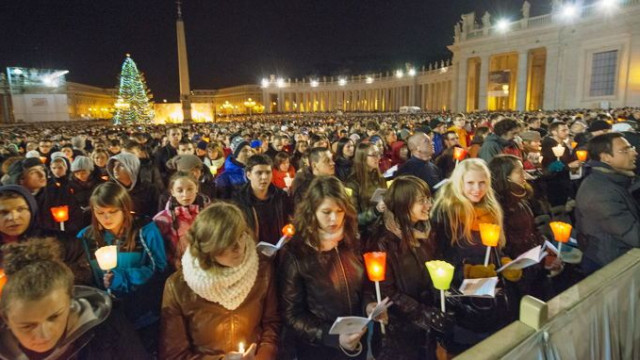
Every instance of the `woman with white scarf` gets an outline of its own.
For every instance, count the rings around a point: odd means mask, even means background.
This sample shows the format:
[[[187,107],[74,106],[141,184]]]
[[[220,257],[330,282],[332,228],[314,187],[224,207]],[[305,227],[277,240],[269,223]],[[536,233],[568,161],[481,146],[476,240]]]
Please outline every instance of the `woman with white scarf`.
[[[215,359],[276,359],[280,321],[277,309],[276,291],[271,263],[267,258],[262,258],[256,251],[254,235],[248,227],[241,211],[234,204],[216,203],[200,213],[187,233],[189,247],[182,257],[182,269],[175,273],[167,280],[163,297],[160,348],[160,359],[200,358]]]

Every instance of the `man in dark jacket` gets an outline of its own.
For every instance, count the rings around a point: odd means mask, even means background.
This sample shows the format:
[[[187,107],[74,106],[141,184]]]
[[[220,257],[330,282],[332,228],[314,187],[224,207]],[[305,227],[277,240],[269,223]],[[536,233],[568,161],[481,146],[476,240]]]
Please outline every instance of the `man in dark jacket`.
[[[576,215],[578,240],[583,253],[582,268],[588,275],[611,262],[632,248],[640,248],[640,205],[629,195],[629,188],[635,178],[636,159],[637,153],[635,148],[619,133],[609,133],[594,137],[588,143],[589,155],[593,166],[591,174],[583,181],[577,193],[576,204]]]
[[[182,133],[181,129],[176,127],[172,127],[167,129],[167,135],[169,143],[165,146],[159,148],[154,155],[155,160],[155,164],[158,168],[163,179],[165,179],[165,185],[168,180],[169,174],[168,170],[166,168],[166,162],[178,154],[178,147],[179,143],[182,138]]]
[[[248,160],[245,169],[249,183],[244,185],[235,198],[237,205],[243,210],[249,226],[255,231],[259,241],[276,244],[281,236],[281,229],[287,224],[292,213],[292,205],[288,194],[271,183],[273,171],[273,165],[271,159],[265,155],[253,155]]]
[[[493,157],[503,152],[503,149],[510,145],[511,142],[518,133],[520,129],[520,125],[516,120],[510,119],[503,119],[494,124],[494,132],[486,137],[480,150],[478,156],[489,163]]]
[[[297,172],[291,187],[291,192],[293,200],[295,206],[300,203],[313,179],[317,176],[335,176],[335,163],[333,160],[333,156],[329,149],[325,147],[315,147],[310,151],[309,158],[309,168],[304,168]]]
[[[434,190],[434,186],[442,180],[442,176],[440,171],[437,166],[432,163],[431,159],[434,153],[433,143],[427,135],[421,132],[419,132],[408,138],[408,147],[412,155],[410,159],[400,167],[395,176],[408,175],[413,175],[421,179],[427,183],[432,191]]]

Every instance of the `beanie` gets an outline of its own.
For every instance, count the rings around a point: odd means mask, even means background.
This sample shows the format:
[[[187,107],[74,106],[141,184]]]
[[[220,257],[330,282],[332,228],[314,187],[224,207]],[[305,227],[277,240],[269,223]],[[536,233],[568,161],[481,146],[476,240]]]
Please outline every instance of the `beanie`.
[[[5,185],[10,184],[18,184],[24,173],[29,169],[36,166],[40,166],[45,167],[42,163],[39,158],[26,158],[26,159],[19,161],[14,162],[7,170],[8,179]]]
[[[243,147],[248,146],[249,146],[249,144],[244,138],[240,136],[237,136],[232,139],[230,146],[231,149],[233,154],[233,157],[236,158],[239,153],[242,149]]]
[[[613,127],[612,126],[604,120],[594,120],[591,124],[588,129],[589,132],[592,132],[604,130],[609,130]]]
[[[71,165],[71,172],[75,172],[79,171],[84,170],[91,172],[94,170],[94,165],[92,161],[92,160],[85,156],[77,156]]]
[[[188,172],[194,169],[194,168],[198,168],[202,167],[202,161],[196,155],[188,154],[179,155],[175,156],[171,159],[166,164],[169,169],[174,170],[180,172]]]
[[[535,131],[525,131],[521,133],[520,133],[519,137],[524,141],[539,141],[541,140],[541,136],[539,132]]]
[[[198,150],[199,149],[202,150],[206,150],[207,148],[208,143],[206,141],[202,140],[198,142],[196,146]]]

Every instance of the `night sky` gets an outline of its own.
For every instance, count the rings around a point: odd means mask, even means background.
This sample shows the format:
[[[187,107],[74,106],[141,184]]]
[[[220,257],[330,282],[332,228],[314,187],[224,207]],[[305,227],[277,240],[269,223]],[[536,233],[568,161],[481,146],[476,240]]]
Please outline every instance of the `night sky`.
[[[419,67],[432,61],[451,57],[445,46],[453,42],[453,26],[463,13],[475,11],[478,19],[486,9],[497,19],[499,14],[519,18],[522,1],[516,0],[291,0],[184,0],[183,5],[192,89],[210,89],[250,83],[255,84],[270,74],[277,74],[286,78],[360,74],[372,71],[392,71],[407,62]],[[173,0],[1,0],[0,8],[0,67],[14,66],[68,69],[67,80],[103,87],[115,87],[119,70],[126,53],[130,53],[145,76],[156,101],[166,98],[171,102],[178,99],[178,85],[175,22],[176,6]],[[549,3],[545,0],[530,0],[532,16],[549,11]]]

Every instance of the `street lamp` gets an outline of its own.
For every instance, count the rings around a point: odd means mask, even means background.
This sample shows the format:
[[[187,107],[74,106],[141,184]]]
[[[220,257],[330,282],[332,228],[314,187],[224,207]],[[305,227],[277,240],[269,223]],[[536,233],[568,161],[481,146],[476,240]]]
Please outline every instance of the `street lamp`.
[[[248,108],[249,112],[249,116],[253,115],[252,114],[252,109],[256,104],[256,102],[251,98],[247,98],[249,99],[245,101],[244,104],[245,107]]]

